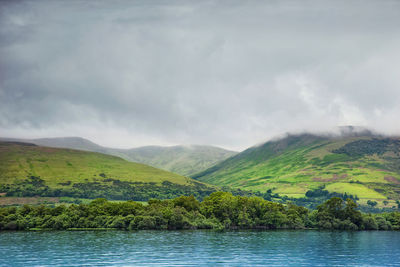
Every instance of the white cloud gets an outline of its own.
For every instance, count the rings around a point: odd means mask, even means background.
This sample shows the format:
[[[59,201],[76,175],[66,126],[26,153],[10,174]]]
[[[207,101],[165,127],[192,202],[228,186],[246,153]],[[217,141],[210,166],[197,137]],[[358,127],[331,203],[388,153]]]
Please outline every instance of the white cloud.
[[[25,137],[68,136],[84,136],[104,145],[126,147],[154,144],[212,144],[237,149],[241,149],[285,132],[306,130],[321,131],[343,124],[361,125],[389,133],[400,132],[396,120],[400,115],[400,79],[398,73],[400,66],[399,1],[306,1],[300,4],[292,1],[267,2],[219,1],[195,1],[141,2],[123,1],[69,2],[39,1],[0,2],[0,135]]]

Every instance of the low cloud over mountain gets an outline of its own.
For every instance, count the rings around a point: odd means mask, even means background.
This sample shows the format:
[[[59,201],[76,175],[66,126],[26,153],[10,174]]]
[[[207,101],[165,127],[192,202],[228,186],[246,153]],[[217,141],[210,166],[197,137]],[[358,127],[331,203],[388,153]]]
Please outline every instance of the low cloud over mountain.
[[[300,3],[289,1],[137,1],[40,1],[1,1],[0,6],[0,129],[2,136],[29,138],[56,136],[83,136],[105,146],[133,147],[142,145],[199,144],[217,145],[233,149],[242,149],[280,133],[314,129],[325,130],[340,125],[361,125],[387,133],[400,133],[400,126],[397,122],[400,115],[400,33],[400,3],[395,1],[307,1]]]

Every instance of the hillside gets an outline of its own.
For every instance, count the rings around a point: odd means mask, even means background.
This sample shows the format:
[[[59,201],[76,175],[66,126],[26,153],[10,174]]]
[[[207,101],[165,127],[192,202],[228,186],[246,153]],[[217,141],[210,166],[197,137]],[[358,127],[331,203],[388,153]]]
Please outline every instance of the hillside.
[[[194,194],[200,197],[209,193],[213,188],[204,184],[183,176],[138,163],[129,162],[118,157],[85,151],[37,146],[33,144],[13,142],[0,142],[0,193],[6,191],[8,195],[17,196],[33,196],[37,195],[50,197],[59,196],[66,196],[88,198],[106,197],[110,199],[129,199],[142,200],[154,197],[167,198],[184,194]]]
[[[379,203],[388,201],[387,205],[391,205],[400,197],[400,139],[380,136],[365,133],[360,135],[330,136],[321,136],[309,134],[289,135],[284,138],[267,142],[259,146],[252,147],[228,159],[205,171],[193,176],[195,179],[220,186],[225,185],[244,189],[264,192],[270,189],[274,193],[296,198],[304,197],[307,191],[321,189],[333,192],[351,194],[360,198],[360,202],[365,204],[367,200],[373,200]]]
[[[61,138],[22,139],[8,138],[0,138],[0,140],[7,141],[13,141],[31,143],[41,146],[74,149],[95,152],[117,156],[125,159],[129,161],[141,163],[186,176],[190,176],[194,174],[202,171],[236,154],[235,152],[212,146],[202,146],[198,145],[184,146],[170,146],[166,147],[158,146],[147,146],[129,149],[119,149],[104,147],[96,144],[86,139],[78,137],[63,137]]]
[[[124,152],[125,157],[131,161],[143,163],[186,176],[190,176],[206,169],[236,154],[236,152],[223,149],[217,147],[193,145],[191,146],[173,146],[169,147],[151,146],[142,147],[128,150]]]

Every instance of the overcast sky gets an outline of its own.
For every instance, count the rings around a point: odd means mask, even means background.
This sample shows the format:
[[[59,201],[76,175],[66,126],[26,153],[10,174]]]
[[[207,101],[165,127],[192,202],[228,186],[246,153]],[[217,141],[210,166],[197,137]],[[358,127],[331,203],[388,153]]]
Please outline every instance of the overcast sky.
[[[302,131],[323,131],[341,125],[357,125],[369,127],[387,133],[400,133],[400,1],[144,1],[0,1],[0,136],[30,138],[64,136],[81,136],[105,146],[125,148],[145,145],[206,144],[240,150],[285,132]]]

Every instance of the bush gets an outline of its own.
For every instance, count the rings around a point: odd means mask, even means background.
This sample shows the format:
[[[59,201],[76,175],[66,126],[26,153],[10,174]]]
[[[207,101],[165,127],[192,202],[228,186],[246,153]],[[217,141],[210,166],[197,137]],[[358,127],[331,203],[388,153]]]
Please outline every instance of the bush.
[[[48,228],[60,230],[71,228],[109,228],[135,230],[150,229],[250,229],[299,229],[307,227],[315,227],[321,229],[360,230],[381,230],[400,229],[400,212],[393,212],[377,215],[363,214],[357,210],[357,205],[350,199],[344,201],[340,198],[333,198],[319,205],[317,210],[311,212],[307,209],[290,203],[286,205],[267,201],[259,197],[236,196],[226,192],[216,192],[207,197],[201,203],[193,197],[182,196],[172,200],[150,200],[147,206],[131,201],[119,203],[109,202],[105,199],[97,199],[88,204],[83,204],[66,206],[62,205],[56,207],[36,206],[8,207],[0,208],[0,230],[23,230],[33,228]]]

